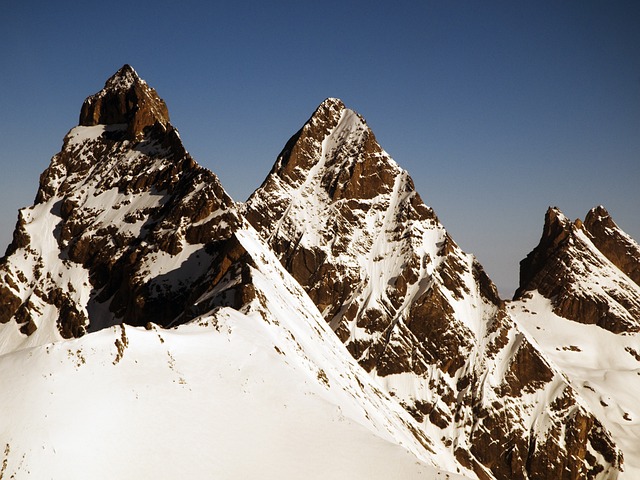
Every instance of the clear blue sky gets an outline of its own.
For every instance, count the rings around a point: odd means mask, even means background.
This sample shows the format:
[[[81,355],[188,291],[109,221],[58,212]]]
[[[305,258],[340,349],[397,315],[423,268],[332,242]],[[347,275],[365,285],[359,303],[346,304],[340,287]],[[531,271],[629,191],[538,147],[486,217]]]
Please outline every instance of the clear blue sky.
[[[422,197],[465,251],[475,254],[506,297],[517,287],[519,261],[538,243],[547,206],[558,205],[570,218],[583,217],[592,206],[604,204],[621,227],[640,241],[640,3],[636,1],[406,1],[166,2],[95,2],[4,0],[0,18],[0,249],[9,243],[18,208],[33,203],[39,175],[61,146],[63,136],[76,124],[83,99],[101,89],[106,79],[127,62],[167,101],[172,121],[195,160],[217,173],[233,199],[244,200],[262,182],[283,145],[326,96],[338,97],[365,117],[383,147],[411,174]]]

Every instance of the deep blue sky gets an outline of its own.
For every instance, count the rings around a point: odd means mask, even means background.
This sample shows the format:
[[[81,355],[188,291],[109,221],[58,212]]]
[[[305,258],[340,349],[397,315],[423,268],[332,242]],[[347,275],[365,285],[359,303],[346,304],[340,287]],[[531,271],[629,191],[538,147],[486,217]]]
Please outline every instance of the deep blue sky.
[[[9,243],[18,208],[33,203],[39,175],[61,146],[63,136],[76,124],[83,99],[101,89],[106,79],[127,62],[167,101],[172,121],[195,159],[218,174],[231,197],[243,201],[261,183],[287,139],[301,126],[325,97],[338,97],[365,117],[383,147],[411,174],[424,201],[435,209],[443,224],[465,251],[475,254],[506,297],[517,287],[518,262],[538,243],[547,206],[558,205],[570,218],[583,217],[592,206],[604,204],[621,227],[640,241],[640,3],[636,1],[399,1],[175,2],[95,2],[4,0],[0,15],[0,229],[0,250]]]

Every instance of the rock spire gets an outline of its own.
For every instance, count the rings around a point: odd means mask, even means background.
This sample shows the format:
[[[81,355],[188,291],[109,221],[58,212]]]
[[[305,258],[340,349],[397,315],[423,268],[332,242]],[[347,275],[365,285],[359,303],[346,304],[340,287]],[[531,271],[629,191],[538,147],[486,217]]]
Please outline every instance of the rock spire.
[[[158,124],[166,128],[169,123],[169,116],[167,106],[154,89],[148,86],[146,82],[140,78],[132,67],[126,64],[107,80],[103,89],[86,99],[81,109],[79,125],[84,126],[123,124],[127,124],[127,140],[140,140],[143,136],[146,128]]]

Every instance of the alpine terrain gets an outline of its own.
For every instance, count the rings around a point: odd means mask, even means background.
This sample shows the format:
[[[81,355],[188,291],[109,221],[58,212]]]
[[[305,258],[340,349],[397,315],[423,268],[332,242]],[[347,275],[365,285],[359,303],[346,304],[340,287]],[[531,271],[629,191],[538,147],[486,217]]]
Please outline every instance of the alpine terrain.
[[[617,226],[603,206],[591,210],[584,221],[571,222],[556,208],[549,209],[540,243],[521,264],[520,286],[513,301],[503,301],[477,259],[461,250],[417,192],[409,175],[384,151],[362,117],[334,98],[326,99],[285,146],[262,185],[242,204],[230,198],[214,173],[198,165],[184,147],[162,98],[126,64],[82,104],[79,125],[71,130],[41,178],[34,205],[20,210],[12,241],[0,263],[0,409],[0,448],[3,452],[0,478],[240,478],[567,479],[631,479],[640,476],[640,411],[635,402],[640,383],[640,246]]]
[[[34,206],[20,211],[13,241],[1,263],[2,324],[0,330],[2,388],[0,430],[3,459],[0,478],[211,478],[359,478],[460,478],[441,469],[465,472],[450,453],[421,433],[413,419],[356,364],[306,295],[239,213],[214,174],[196,164],[184,148],[160,97],[126,65],[83,105],[79,126],[72,129],[42,177]]]
[[[547,213],[542,237],[539,244],[521,264],[520,288],[516,293],[516,300],[510,304],[510,310],[529,339],[541,349],[552,363],[562,370],[570,382],[605,426],[624,455],[624,478],[640,478],[640,410],[637,399],[640,386],[640,246],[618,227],[604,207],[600,206],[590,210],[583,221],[571,222],[558,208],[550,208]]]
[[[461,251],[417,193],[410,177],[383,151],[363,119],[337,99],[328,99],[320,105],[307,123],[288,142],[266,180],[245,205],[246,216],[271,246],[285,267],[304,288],[357,361],[414,416],[429,437],[440,440],[465,465],[482,478],[615,478],[622,458],[609,433],[560,369],[553,365],[509,315],[494,286],[474,257]]]

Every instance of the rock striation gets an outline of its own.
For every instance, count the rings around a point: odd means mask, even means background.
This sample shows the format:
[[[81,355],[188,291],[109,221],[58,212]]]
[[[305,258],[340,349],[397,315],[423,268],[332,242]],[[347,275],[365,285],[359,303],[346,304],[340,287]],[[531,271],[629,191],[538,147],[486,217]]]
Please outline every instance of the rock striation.
[[[603,426],[560,372],[552,366],[511,319],[493,284],[473,256],[464,253],[443,228],[433,210],[422,202],[409,175],[381,148],[363,118],[332,97],[322,103],[303,127],[288,141],[262,186],[245,202],[244,213],[319,308],[324,317],[358,362],[410,411],[428,437],[437,439],[480,478],[612,478],[620,467],[622,457]]]
[[[579,220],[572,222],[557,208],[551,206],[546,213],[543,233],[539,244],[521,263],[520,286],[515,295],[515,300],[520,299],[529,292],[536,291],[552,301],[554,313],[562,317],[586,324],[594,324],[615,333],[640,331],[640,291],[637,283],[630,275],[637,276],[640,265],[640,250],[637,244],[618,228],[602,206],[589,211],[584,223]]]
[[[285,146],[265,180],[244,204],[235,204],[213,173],[197,164],[183,146],[162,99],[126,64],[81,106],[80,125],[71,130],[42,176],[34,205],[20,211],[12,242],[0,263],[0,355],[85,335],[116,325],[155,327],[202,326],[221,334],[236,329],[254,334],[286,363],[299,369],[353,418],[375,434],[402,445],[425,463],[477,479],[616,479],[624,469],[622,450],[640,467],[640,453],[633,449],[634,430],[624,429],[636,413],[623,396],[605,397],[612,384],[598,385],[567,359],[588,347],[553,343],[544,336],[554,322],[596,329],[620,340],[620,363],[604,365],[621,371],[640,358],[635,342],[640,309],[640,247],[616,225],[602,206],[591,211],[583,222],[571,222],[556,208],[548,210],[541,242],[522,263],[521,284],[514,301],[505,303],[477,260],[461,250],[417,192],[410,176],[382,149],[364,118],[333,97],[325,100]],[[117,343],[117,365],[127,347],[124,327]],[[624,412],[618,419],[604,403]]]

